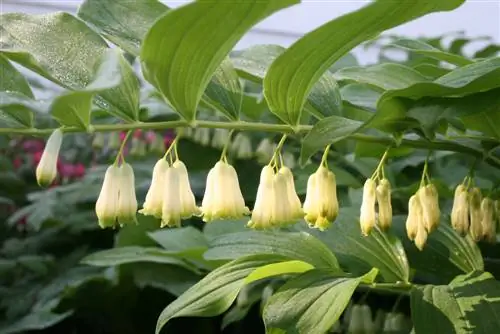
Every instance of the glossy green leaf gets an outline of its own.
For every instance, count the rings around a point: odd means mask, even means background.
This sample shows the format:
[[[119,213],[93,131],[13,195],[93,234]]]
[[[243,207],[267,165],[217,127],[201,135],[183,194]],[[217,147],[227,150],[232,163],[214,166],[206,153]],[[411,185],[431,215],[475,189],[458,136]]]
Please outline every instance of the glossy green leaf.
[[[240,290],[245,284],[246,277],[259,267],[269,264],[283,261],[283,257],[270,255],[258,255],[239,258],[224,265],[213,271],[169,305],[163,310],[158,319],[156,327],[156,333],[158,334],[166,323],[173,318],[189,316],[215,316],[224,312],[229,308],[236,298]]]
[[[0,27],[1,34],[0,43],[0,51],[5,57],[26,67],[61,86],[73,90],[81,90],[91,82],[95,70],[104,54],[109,48],[104,40],[81,21],[66,13],[56,13],[40,15],[32,15],[16,13],[1,14]],[[121,63],[122,81],[119,86],[101,94],[97,101],[100,107],[119,117],[129,121],[138,119],[138,105],[139,82],[127,61]]]
[[[208,244],[206,239],[201,231],[191,226],[174,229],[163,229],[148,233],[149,236],[165,249],[171,251],[175,251],[180,252],[191,249],[196,249],[207,248]]]
[[[73,311],[68,311],[60,314],[56,313],[46,310],[39,310],[41,311],[34,312],[5,327],[0,327],[0,333],[4,334],[23,333],[27,331],[43,330],[51,327],[69,317],[73,314]]]
[[[473,63],[474,61],[460,55],[447,52],[434,47],[422,41],[411,39],[401,38],[391,43],[391,45],[420,54],[443,61],[459,66],[463,66],[468,65]]]
[[[358,84],[354,83],[352,84],[348,84],[342,87],[340,91],[343,100],[349,103],[354,106],[365,108],[374,112],[376,109],[377,102],[380,97],[382,93],[373,88],[368,85],[364,84]],[[343,115],[346,117],[348,115]]]
[[[141,262],[149,262],[178,265],[191,269],[183,260],[172,256],[172,252],[166,251],[158,248],[148,247],[130,246],[128,247],[119,247],[97,252],[86,256],[81,262],[88,265],[97,266],[114,266],[128,263]]]
[[[432,64],[421,64],[414,67],[415,70],[432,80],[434,80],[442,76],[447,74],[451,71],[450,69],[446,69]]]
[[[314,268],[311,264],[301,261],[294,260],[292,261],[287,261],[265,265],[260,267],[254,271],[246,278],[246,282],[252,282],[257,281],[264,278],[274,276],[278,276],[283,274],[287,274],[302,273],[314,269]]]
[[[415,286],[411,292],[411,310],[416,333],[436,334],[440,333],[495,333],[500,331],[500,295],[500,283],[489,273],[476,271],[468,274],[458,276],[448,285],[433,286],[435,285]]]
[[[208,84],[216,69],[243,34],[255,24],[272,13],[296,3],[296,0],[281,0],[269,2],[255,1],[240,3],[218,2],[203,1],[190,3],[169,12],[158,20],[149,31],[144,40],[141,51],[141,59],[143,71],[146,79],[156,87],[169,101],[177,112],[181,114],[185,119],[193,120],[200,100]],[[224,22],[221,30],[221,22]]]
[[[203,100],[221,112],[231,120],[238,120],[242,104],[243,94],[238,75],[237,74],[229,58],[225,58],[215,72],[212,79],[207,86]]]
[[[375,228],[368,237],[362,236],[359,224],[359,193],[351,200],[353,207],[341,207],[338,218],[330,228],[324,232],[310,230],[310,233],[314,235],[328,246],[339,260],[342,267],[353,273],[360,274],[374,268],[379,269],[380,274],[385,282],[409,281],[409,264],[401,241],[391,232],[381,232],[379,229]],[[302,231],[308,227],[296,226]]]
[[[411,267],[417,271],[417,275],[421,275],[423,279],[432,279],[433,282],[446,283],[450,281],[457,275],[477,270],[484,270],[484,265],[482,256],[478,247],[470,236],[462,237],[455,232],[449,225],[449,221],[442,221],[438,229],[429,235],[423,251],[419,251],[416,247],[407,237],[405,223],[406,217],[400,216],[395,216],[393,222],[393,229],[402,241]]]
[[[0,92],[8,91],[12,91],[21,93],[28,97],[33,98],[33,94],[28,82],[24,76],[2,55],[0,53],[0,73],[2,74],[0,80]]]
[[[234,52],[231,58],[236,68],[242,77],[256,82],[261,83],[265,76],[269,67],[276,58],[286,50],[285,48],[277,45],[257,45],[243,50]],[[327,72],[320,77],[313,87],[308,97],[308,103],[306,107],[310,113],[321,119],[331,115],[338,115],[343,107],[338,85],[331,73]]]
[[[49,104],[43,101],[36,101],[18,92],[2,92],[0,94],[0,122],[5,123],[7,127],[32,127],[33,123],[33,112],[42,114],[48,112],[49,108]]]
[[[420,82],[427,82],[428,79],[410,67],[404,65],[392,63],[385,63],[366,67],[356,67],[346,68],[336,72],[334,76],[337,80],[355,81],[356,82],[371,85],[386,90],[401,89]]]
[[[330,66],[352,48],[385,30],[432,12],[454,9],[464,2],[460,0],[440,0],[431,2],[423,0],[408,3],[389,1],[376,1],[357,11],[348,14],[329,22],[301,38],[274,61],[264,79],[264,94],[272,112],[294,125],[299,122],[306,98],[315,83]]]
[[[252,232],[240,232],[223,235],[210,242],[210,248],[205,254],[205,258],[210,259],[236,259],[242,256],[257,254],[273,254],[283,256],[291,260],[300,260],[310,264],[318,268],[339,268],[338,263],[335,257],[322,242],[305,232],[298,233],[250,231]]]
[[[126,1],[104,0],[86,0],[79,8],[77,15],[86,22],[101,35],[127,52],[135,56],[139,55],[142,41],[147,32],[156,20],[162,15],[167,12],[169,8],[157,0],[130,0]]]
[[[347,278],[335,277],[335,273],[324,270],[315,269],[291,279],[280,288],[274,295],[270,297],[264,308],[263,314],[266,330],[273,328],[279,328],[290,334],[308,333],[313,334],[322,334],[327,332],[339,318],[351,299],[352,295],[360,282],[372,283],[379,272],[374,269],[365,275],[357,278]]]
[[[340,140],[344,139],[350,135],[362,129],[364,123],[362,122],[353,120],[338,116],[331,116],[319,121],[305,137],[302,143],[302,146],[300,158],[301,164],[305,164],[309,157],[315,153],[318,149],[323,149],[328,145]]]

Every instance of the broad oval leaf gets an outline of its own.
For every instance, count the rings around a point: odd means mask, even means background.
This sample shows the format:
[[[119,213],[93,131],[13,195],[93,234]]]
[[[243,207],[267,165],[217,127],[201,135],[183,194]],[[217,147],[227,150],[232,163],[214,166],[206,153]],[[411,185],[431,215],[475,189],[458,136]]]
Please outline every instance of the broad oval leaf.
[[[191,249],[202,248],[207,248],[208,246],[207,240],[201,231],[191,226],[184,227],[175,229],[162,229],[155,231],[147,233],[150,237],[166,250],[171,251],[183,251]]]
[[[414,69],[423,75],[429,78],[430,79],[434,80],[444,75],[448,74],[451,70],[449,69],[444,68],[431,64],[420,64],[416,66],[415,65]]]
[[[156,87],[168,100],[177,112],[181,114],[186,120],[194,120],[197,108],[204,91],[216,69],[225,57],[247,30],[262,19],[276,11],[296,3],[296,0],[258,1],[254,0],[243,3],[199,1],[191,3],[168,12],[154,24],[145,37],[141,50],[141,59],[143,71],[146,79]]]
[[[379,269],[380,275],[385,282],[408,282],[410,273],[408,261],[403,246],[398,238],[390,232],[382,232],[376,227],[367,238],[362,236],[359,224],[359,208],[349,207],[341,207],[339,216],[335,222],[329,229],[323,232],[312,230],[310,233],[314,235],[328,246],[333,252],[339,260],[341,266],[351,272],[358,274],[365,272],[371,268],[375,268]],[[305,229],[306,227],[299,226],[298,229]]]
[[[394,216],[393,227],[395,232],[403,241],[411,268],[416,269],[416,274],[421,275],[423,279],[430,279],[434,282],[447,283],[453,279],[457,274],[467,273],[478,270],[484,270],[484,265],[482,256],[478,247],[470,236],[462,237],[455,232],[449,225],[449,221],[442,221],[438,229],[429,235],[428,239],[423,251],[419,251],[406,235],[405,221],[406,217],[400,216]]]
[[[377,1],[357,11],[348,14],[329,22],[301,38],[274,61],[264,79],[264,94],[272,112],[284,119],[291,125],[296,125],[300,119],[305,100],[314,84],[326,70],[352,48],[385,30],[432,12],[446,10],[451,10],[462,4],[464,0],[438,0],[430,2],[426,0],[420,0],[411,2],[389,1]]]
[[[433,286],[435,285],[415,286],[411,292],[411,312],[416,333],[436,334],[449,333],[496,333],[500,331],[500,295],[500,283],[490,273],[476,271],[465,275],[461,275],[457,277],[448,285]]]
[[[159,334],[164,325],[173,318],[187,316],[215,316],[224,312],[229,308],[236,298],[240,290],[246,283],[245,279],[255,270],[266,265],[283,261],[284,257],[269,255],[258,255],[239,258],[220,267],[210,273],[164,309],[158,319],[156,327],[156,333]]]
[[[274,295],[270,297],[264,308],[263,314],[266,330],[278,328],[290,334],[306,333],[311,334],[325,334],[339,318],[351,299],[352,295],[360,282],[372,283],[378,273],[375,268],[364,276],[352,278],[335,277],[335,273],[323,270],[314,269],[291,279],[280,288]]]
[[[104,40],[81,21],[66,13],[56,13],[40,15],[33,15],[14,13],[1,14],[0,25],[0,53],[11,60],[20,64],[63,87],[73,90],[81,90],[91,82],[96,65],[103,55],[109,48]],[[99,101],[99,106],[117,116],[129,121],[137,120],[139,108],[139,82],[128,62],[122,64],[122,81],[119,86],[101,95]]]
[[[0,92],[11,91],[18,92],[30,98],[33,98],[33,94],[28,82],[24,76],[2,55],[0,53],[0,71],[1,75],[0,80]]]
[[[304,165],[309,158],[318,150],[337,141],[344,139],[362,129],[364,122],[362,122],[338,116],[331,116],[321,120],[315,124],[309,133],[305,137],[302,144],[300,159],[302,165]]]
[[[33,126],[33,113],[37,113],[44,114],[48,112],[49,108],[49,103],[42,101],[37,101],[19,92],[2,92],[0,94],[0,122],[4,123],[8,127],[24,127],[29,128]]]
[[[256,254],[274,254],[283,256],[290,260],[300,260],[308,263],[318,268],[339,268],[336,258],[326,246],[316,238],[305,232],[296,233],[282,232],[270,232],[253,231],[249,232],[238,232],[220,236],[211,241],[209,250],[205,254],[205,258],[213,260],[218,259],[235,259],[244,256]]]
[[[382,93],[366,84],[362,84],[352,83],[353,84],[348,84],[342,87],[340,91],[343,100],[354,106],[356,106],[364,108],[374,112],[376,109],[377,102],[380,97]]]

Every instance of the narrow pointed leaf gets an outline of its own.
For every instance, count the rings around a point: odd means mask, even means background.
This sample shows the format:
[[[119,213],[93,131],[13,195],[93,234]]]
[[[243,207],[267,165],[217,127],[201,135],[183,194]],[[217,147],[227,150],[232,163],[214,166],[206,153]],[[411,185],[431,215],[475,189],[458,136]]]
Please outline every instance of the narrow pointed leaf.
[[[48,112],[49,104],[43,101],[37,101],[18,92],[6,92],[2,91],[0,94],[0,122],[4,123],[9,127],[24,127],[29,128],[33,126],[33,112],[43,114]]]
[[[1,75],[0,80],[0,92],[7,91],[12,91],[21,93],[28,97],[33,98],[33,94],[28,82],[24,76],[3,56],[0,53],[0,71]]]
[[[283,256],[291,260],[300,260],[308,263],[318,268],[340,268],[335,257],[322,242],[305,232],[297,233],[273,232],[255,232],[238,232],[220,236],[211,241],[209,250],[205,254],[205,258],[213,260],[220,259],[235,259],[243,256],[255,254],[274,254]]]
[[[5,57],[26,67],[61,86],[73,90],[81,90],[89,84],[100,59],[109,48],[104,40],[84,23],[67,13],[55,13],[39,15],[32,15],[16,13],[1,14],[0,23],[0,51]],[[124,62],[121,69],[123,80],[119,86],[101,95],[98,100],[99,106],[117,116],[129,121],[138,119],[138,91],[139,84],[138,80],[129,64]]]
[[[315,83],[328,68],[351,49],[383,31],[432,12],[448,10],[452,10],[462,4],[464,0],[439,0],[430,2],[426,0],[420,0],[411,2],[397,1],[376,1],[357,11],[348,14],[329,22],[301,38],[274,61],[264,79],[264,94],[272,112],[294,125],[299,122],[306,98]]]
[[[314,269],[289,280],[269,299],[265,306],[263,313],[266,330],[278,328],[283,330],[290,334],[308,333],[313,334],[322,334],[327,332],[339,318],[351,299],[352,295],[360,282],[372,283],[377,274],[376,268],[363,276],[355,278],[349,278],[335,277],[335,273],[323,270]]]
[[[200,100],[215,70],[245,32],[262,19],[276,11],[298,2],[294,0],[260,1],[254,0],[241,3],[197,1],[170,11],[156,22],[146,35],[141,50],[141,58],[143,71],[147,80],[157,88],[169,101],[177,112],[181,114],[185,119],[193,120]]]

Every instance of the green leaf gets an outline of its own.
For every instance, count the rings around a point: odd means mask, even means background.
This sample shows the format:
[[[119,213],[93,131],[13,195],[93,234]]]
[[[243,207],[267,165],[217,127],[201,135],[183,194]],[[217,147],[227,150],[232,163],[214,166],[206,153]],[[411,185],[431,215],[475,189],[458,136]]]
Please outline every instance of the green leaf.
[[[432,279],[432,282],[447,283],[457,275],[463,273],[467,273],[477,270],[484,270],[484,265],[482,256],[478,247],[470,236],[462,237],[455,232],[449,225],[448,221],[442,221],[438,229],[429,235],[428,239],[423,251],[419,251],[411,241],[407,237],[406,232],[405,221],[406,217],[399,216],[395,216],[393,220],[393,229],[403,242],[408,259],[411,267],[417,271],[417,275],[421,274],[423,279]]]
[[[28,97],[33,98],[33,94],[28,82],[24,76],[2,55],[0,53],[0,72],[2,75],[0,79],[0,92],[9,91],[13,91],[21,93]]]
[[[476,271],[468,274],[459,276],[446,286],[438,286],[430,285],[414,287],[411,292],[411,307],[413,323],[415,327],[416,333],[427,333],[431,334],[446,333],[497,333],[500,329],[500,294],[500,283],[489,273]]]
[[[354,106],[358,106],[372,111],[376,111],[376,104],[382,93],[369,86],[370,85],[353,83],[354,84],[348,84],[342,87],[340,91],[343,100],[349,103]]]
[[[27,96],[17,92],[0,92],[0,122],[5,122],[7,126],[14,127],[24,127],[29,128],[33,126],[33,112],[43,114],[48,112],[49,104],[43,101],[36,101]]]
[[[313,334],[322,334],[327,332],[339,318],[348,304],[356,288],[362,282],[372,283],[377,274],[376,268],[365,275],[357,278],[345,278],[335,277],[335,273],[323,270],[313,269],[290,280],[281,287],[274,295],[270,297],[264,308],[263,314],[266,330],[277,328],[281,329],[290,334],[308,333]]]
[[[5,327],[0,328],[0,334],[23,333],[27,331],[43,330],[53,326],[58,323],[71,316],[74,311],[70,311],[59,314],[53,313],[49,311],[40,310],[40,311],[29,314],[10,325]]]
[[[283,256],[290,260],[300,260],[310,264],[318,268],[340,268],[335,257],[324,244],[307,233],[303,232],[299,233],[251,231],[252,232],[240,232],[223,235],[211,241],[209,250],[203,255],[208,259],[236,259],[242,256],[257,254],[273,254]]]
[[[451,71],[450,69],[446,69],[432,64],[420,64],[416,66],[415,65],[414,69],[423,75],[429,78],[430,79],[434,80],[442,76],[447,74]]]
[[[188,269],[192,268],[184,261],[178,258],[174,257],[172,252],[166,251],[158,248],[148,247],[131,246],[127,247],[120,247],[97,252],[89,255],[80,261],[84,264],[95,266],[101,266],[105,267],[137,262],[151,262],[155,263],[179,265]]]
[[[239,232],[248,232],[248,228],[246,225],[247,219],[243,219],[239,220],[223,220],[215,221],[205,225],[203,231],[205,236],[209,242],[222,236],[227,234]]]
[[[242,107],[242,88],[240,84],[239,78],[229,58],[225,58],[216,70],[212,79],[207,86],[204,96],[204,102],[206,102],[221,112],[231,120],[235,120],[239,119],[240,111]]]
[[[351,272],[358,274],[365,272],[371,268],[375,268],[379,269],[380,274],[385,282],[409,281],[409,264],[401,241],[391,232],[381,232],[379,229],[375,228],[368,237],[362,236],[359,224],[359,203],[352,203],[353,207],[341,207],[339,216],[335,222],[328,230],[321,232],[314,230],[310,230],[310,233],[314,235],[328,246],[333,252],[339,260],[341,266]],[[302,230],[308,227],[297,227]],[[359,199],[360,195],[355,197]]]
[[[317,122],[309,133],[305,137],[302,144],[300,159],[302,165],[319,149],[324,148],[328,145],[345,138],[352,134],[361,130],[364,124],[363,122],[353,120],[338,116],[331,116]]]
[[[462,4],[463,0],[446,0],[432,1],[420,0],[403,4],[398,1],[376,1],[361,9],[333,20],[306,35],[300,39],[276,59],[271,66],[264,80],[264,94],[272,112],[284,119],[290,124],[296,125],[300,119],[305,100],[314,84],[331,65],[348,51],[359,44],[388,29],[416,18],[436,11],[451,10]]]
[[[385,63],[366,67],[352,67],[343,69],[335,73],[334,77],[338,80],[354,81],[360,83],[371,85],[386,90],[391,90],[404,88],[420,82],[427,82],[428,79],[412,68],[400,64],[390,63]]]
[[[180,252],[192,249],[203,249],[208,247],[207,241],[201,231],[191,226],[174,229],[163,229],[148,233],[149,236],[165,249],[169,251]]]
[[[215,316],[224,312],[229,308],[236,298],[240,290],[245,284],[245,278],[256,269],[265,265],[278,262],[283,261],[283,257],[270,255],[258,255],[239,258],[224,265],[213,271],[169,305],[163,310],[158,319],[156,327],[156,333],[158,334],[166,323],[173,318],[189,316]]]
[[[81,21],[66,13],[56,13],[40,15],[32,15],[16,13],[1,14],[0,30],[6,33],[2,34],[0,51],[5,57],[26,67],[61,86],[73,90],[81,90],[91,82],[94,71],[103,55],[109,48],[104,40]],[[107,110],[111,113],[128,121],[137,120],[139,107],[139,82],[128,62],[121,62],[122,81],[119,86],[103,93],[97,101],[100,107]]]
[[[342,99],[338,85],[336,81],[330,73],[327,71],[313,87],[308,97],[308,103],[315,111],[309,110],[311,114],[320,116],[318,118],[327,117],[333,115],[340,115],[342,107]]]
[[[302,273],[314,269],[314,268],[311,264],[301,261],[294,260],[292,261],[288,261],[277,263],[270,264],[262,266],[257,269],[247,276],[245,282],[250,283],[268,277],[274,276],[278,276],[283,274]]]
[[[474,61],[462,56],[444,51],[434,47],[422,41],[411,39],[401,38],[391,43],[390,45],[407,50],[442,61],[459,66],[463,66],[468,65],[474,63]]]
[[[171,11],[156,21],[145,37],[141,51],[142,68],[146,79],[164,95],[178,113],[188,120],[193,120],[200,100],[208,84],[216,69],[240,38],[255,24],[272,13],[296,3],[296,0],[260,1],[255,0],[242,3],[214,2],[203,1],[190,3]],[[225,27],[220,29],[222,21]]]
[[[77,15],[101,35],[127,52],[135,56],[139,55],[142,41],[147,32],[157,19],[166,12],[169,8],[157,0],[116,1],[112,0],[86,0],[79,8]]]

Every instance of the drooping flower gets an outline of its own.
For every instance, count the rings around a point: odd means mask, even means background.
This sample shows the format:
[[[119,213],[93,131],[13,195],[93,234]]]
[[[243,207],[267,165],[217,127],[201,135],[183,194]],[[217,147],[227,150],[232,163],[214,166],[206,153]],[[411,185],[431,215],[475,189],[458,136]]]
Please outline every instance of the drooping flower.
[[[295,220],[303,217],[304,213],[301,202],[296,192],[296,190],[293,175],[290,169],[286,166],[282,166],[278,172],[278,174],[283,175],[286,186],[286,191],[287,195],[286,196],[288,203],[290,213],[289,215],[292,223]]]
[[[481,203],[482,219],[481,221],[483,236],[484,239],[490,242],[496,242],[496,227],[495,214],[494,201],[490,198],[486,197],[483,198]]]
[[[208,146],[210,142],[210,129],[208,128],[196,128],[194,131],[193,137],[193,141],[203,146]]]
[[[440,219],[440,214],[438,193],[436,188],[433,184],[429,184],[419,189],[417,193],[420,198],[420,201],[422,205],[424,225],[428,233],[432,232],[438,227]]]
[[[150,152],[157,154],[164,154],[165,152],[165,142],[163,137],[159,135],[152,131],[148,133],[148,140],[149,146],[148,148]]]
[[[100,193],[96,202],[95,210],[98,218],[98,222],[101,228],[115,227],[118,213],[118,206],[121,176],[121,172],[119,166],[113,165],[108,167],[105,173],[103,184]]]
[[[391,193],[391,189],[390,182],[384,178],[379,183],[376,189],[376,193],[378,208],[378,224],[381,229],[384,230],[388,229],[392,223],[392,214]]]
[[[336,190],[336,179],[334,173],[329,170],[325,166],[321,165],[308,179],[306,197],[304,203],[303,210],[305,214],[304,220],[311,226],[323,230],[327,229],[329,226],[337,217],[339,209]]]
[[[185,164],[181,161],[177,159],[172,166],[172,168],[176,169],[179,180],[178,196],[180,197],[181,203],[181,218],[185,219],[190,217],[194,215],[200,215],[201,213],[200,208],[196,206],[195,198],[190,186],[188,173]]]
[[[252,157],[253,155],[252,147],[250,138],[242,133],[238,133],[235,137],[231,145],[231,150],[235,155],[238,159],[248,159]]]
[[[452,208],[451,213],[451,222],[452,226],[460,235],[465,236],[469,229],[469,208],[468,191],[466,185],[461,184],[456,187],[454,194],[454,199]]]
[[[47,187],[53,182],[57,175],[57,163],[60,149],[62,142],[63,134],[60,129],[56,129],[52,133],[48,139],[40,160],[36,169],[36,176],[38,184],[43,187]]]
[[[262,164],[266,164],[269,162],[273,155],[274,151],[276,147],[269,138],[264,138],[258,145],[255,153],[257,157],[258,162]]]
[[[376,223],[376,213],[375,209],[376,197],[376,182],[372,179],[366,179],[363,190],[362,202],[360,212],[360,225],[363,236],[368,236]]]
[[[112,150],[119,149],[120,145],[121,145],[120,138],[120,134],[117,132],[112,132],[109,134],[108,143],[108,148]]]
[[[103,133],[97,132],[99,133],[95,133],[95,134],[92,141],[92,148],[97,149],[101,149],[103,148],[105,143],[105,139]]]
[[[426,243],[428,235],[428,233],[425,226],[423,213],[418,217],[419,219],[418,226],[416,235],[414,241],[415,244],[417,248],[421,251],[422,251]]]
[[[293,154],[289,152],[285,152],[282,154],[283,158],[283,163],[291,169],[295,168],[296,164],[296,162],[295,158]]]
[[[161,227],[169,226],[170,227],[180,227],[181,221],[182,210],[182,206],[181,197],[179,193],[180,185],[180,178],[178,174],[178,170],[172,167],[168,167],[166,171],[164,177],[164,181],[162,211],[162,216]]]
[[[407,235],[410,240],[414,240],[418,232],[420,222],[422,214],[422,209],[419,197],[416,194],[410,197],[408,205],[408,214],[406,222],[406,227]]]
[[[136,197],[135,188],[135,179],[133,170],[131,166],[127,163],[123,163],[119,169],[120,174],[119,189],[118,203],[117,214],[117,220],[120,225],[123,225],[129,223],[137,223],[136,215],[138,206]]]
[[[165,190],[164,189],[166,185],[165,182],[165,177],[167,170],[169,166],[168,162],[162,158],[155,165],[153,169],[151,184],[146,196],[143,207],[139,212],[145,215],[151,215],[157,218],[162,218],[163,199]]]
[[[476,241],[482,240],[483,235],[483,230],[481,222],[482,220],[482,215],[481,206],[482,196],[479,188],[475,187],[469,191],[469,204],[470,226],[470,233],[472,238]]]
[[[237,174],[234,168],[226,162],[218,161],[215,165],[208,173],[205,192],[201,208],[204,222],[210,222],[219,219],[235,219],[240,218],[250,213],[249,209],[245,205],[243,197],[240,188]]]
[[[214,129],[214,134],[212,138],[211,145],[214,148],[222,150],[225,146],[228,140],[229,136],[229,130],[225,129]]]
[[[260,176],[260,180],[257,192],[254,208],[252,212],[251,219],[247,225],[252,228],[261,229],[269,228],[273,226],[273,213],[275,205],[275,201],[274,172],[271,166],[267,165],[262,170]]]

